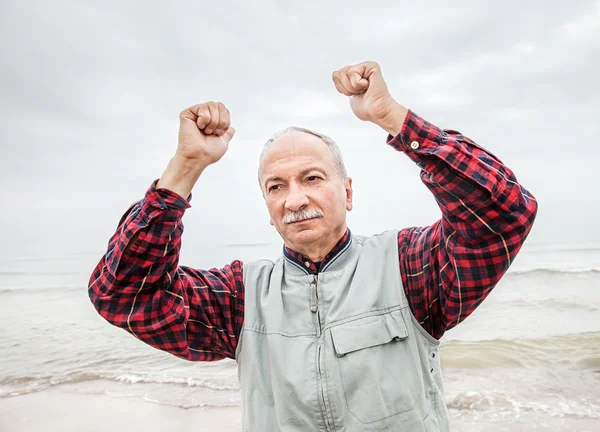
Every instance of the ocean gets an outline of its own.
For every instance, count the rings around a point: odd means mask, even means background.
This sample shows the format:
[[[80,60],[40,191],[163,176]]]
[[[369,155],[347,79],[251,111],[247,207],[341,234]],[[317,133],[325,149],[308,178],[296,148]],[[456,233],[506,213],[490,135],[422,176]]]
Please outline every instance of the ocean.
[[[442,362],[446,394],[453,430],[468,431],[499,430],[600,431],[600,246],[539,246],[526,244],[509,271],[482,305],[465,321],[442,338]],[[87,296],[88,277],[102,254],[81,254],[61,257],[14,257],[0,262],[0,431],[31,431],[15,420],[16,407],[33,394],[40,401],[55,399],[66,392],[115,399],[124,404],[134,400],[154,407],[167,406],[212,417],[214,430],[236,431],[241,429],[240,396],[235,362],[228,360],[210,363],[187,362],[147,346],[120,329],[114,328],[97,315]],[[185,251],[180,262],[186,265],[219,266],[238,258],[245,260],[278,256],[280,245],[231,245],[210,247],[204,256]],[[145,432],[165,430],[147,423]],[[44,430],[67,430],[49,424]]]

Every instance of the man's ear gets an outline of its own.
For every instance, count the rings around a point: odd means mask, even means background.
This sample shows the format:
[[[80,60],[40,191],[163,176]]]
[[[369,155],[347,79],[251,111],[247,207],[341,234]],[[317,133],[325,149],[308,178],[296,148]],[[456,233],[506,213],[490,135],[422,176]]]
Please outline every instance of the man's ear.
[[[348,177],[344,180],[344,184],[346,195],[346,210],[350,212],[353,208],[353,195],[352,182],[352,178]]]

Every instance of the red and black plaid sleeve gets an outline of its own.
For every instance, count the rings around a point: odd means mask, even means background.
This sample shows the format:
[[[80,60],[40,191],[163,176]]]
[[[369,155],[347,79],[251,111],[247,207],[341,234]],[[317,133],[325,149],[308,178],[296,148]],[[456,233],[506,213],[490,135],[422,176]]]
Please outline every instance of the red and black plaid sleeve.
[[[458,132],[440,129],[409,111],[402,130],[395,138],[388,136],[388,143],[397,150],[404,152],[421,168],[421,179],[433,194],[442,212],[442,218],[429,227],[415,227],[401,230],[398,236],[400,267],[404,288],[414,315],[428,333],[438,339],[448,330],[460,323],[483,301],[507,270],[517,254],[531,229],[537,212],[537,203],[532,194],[519,184],[514,174],[497,158]]]
[[[177,194],[166,189],[156,189],[157,179],[152,184],[141,201],[134,203],[123,216],[116,231],[109,241],[108,250],[94,270],[89,280],[89,296],[98,313],[112,324],[128,331],[136,337],[154,347],[188,360],[201,361],[211,361],[234,357],[243,320],[244,296],[242,265],[241,261],[235,261],[221,269],[198,270],[178,265],[183,228],[182,219],[184,212],[191,205]]]

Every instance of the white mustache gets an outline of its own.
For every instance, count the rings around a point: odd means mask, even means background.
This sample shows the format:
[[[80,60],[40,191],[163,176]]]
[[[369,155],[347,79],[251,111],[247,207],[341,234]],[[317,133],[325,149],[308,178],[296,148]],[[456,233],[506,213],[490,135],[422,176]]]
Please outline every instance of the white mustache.
[[[288,224],[301,221],[308,219],[323,217],[325,215],[319,210],[302,210],[297,212],[293,212],[285,216],[282,220],[282,224]]]

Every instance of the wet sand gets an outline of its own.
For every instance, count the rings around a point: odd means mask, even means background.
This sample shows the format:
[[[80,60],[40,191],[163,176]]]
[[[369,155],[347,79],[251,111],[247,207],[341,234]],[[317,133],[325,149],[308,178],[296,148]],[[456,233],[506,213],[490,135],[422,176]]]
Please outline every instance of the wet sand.
[[[73,386],[63,386],[41,392],[0,399],[0,432],[37,432],[46,431],[69,432],[118,432],[122,431],[169,432],[192,431],[196,432],[241,431],[241,412],[239,407],[205,408],[196,408],[188,409],[149,402],[137,397],[116,397],[107,395],[86,393]]]

